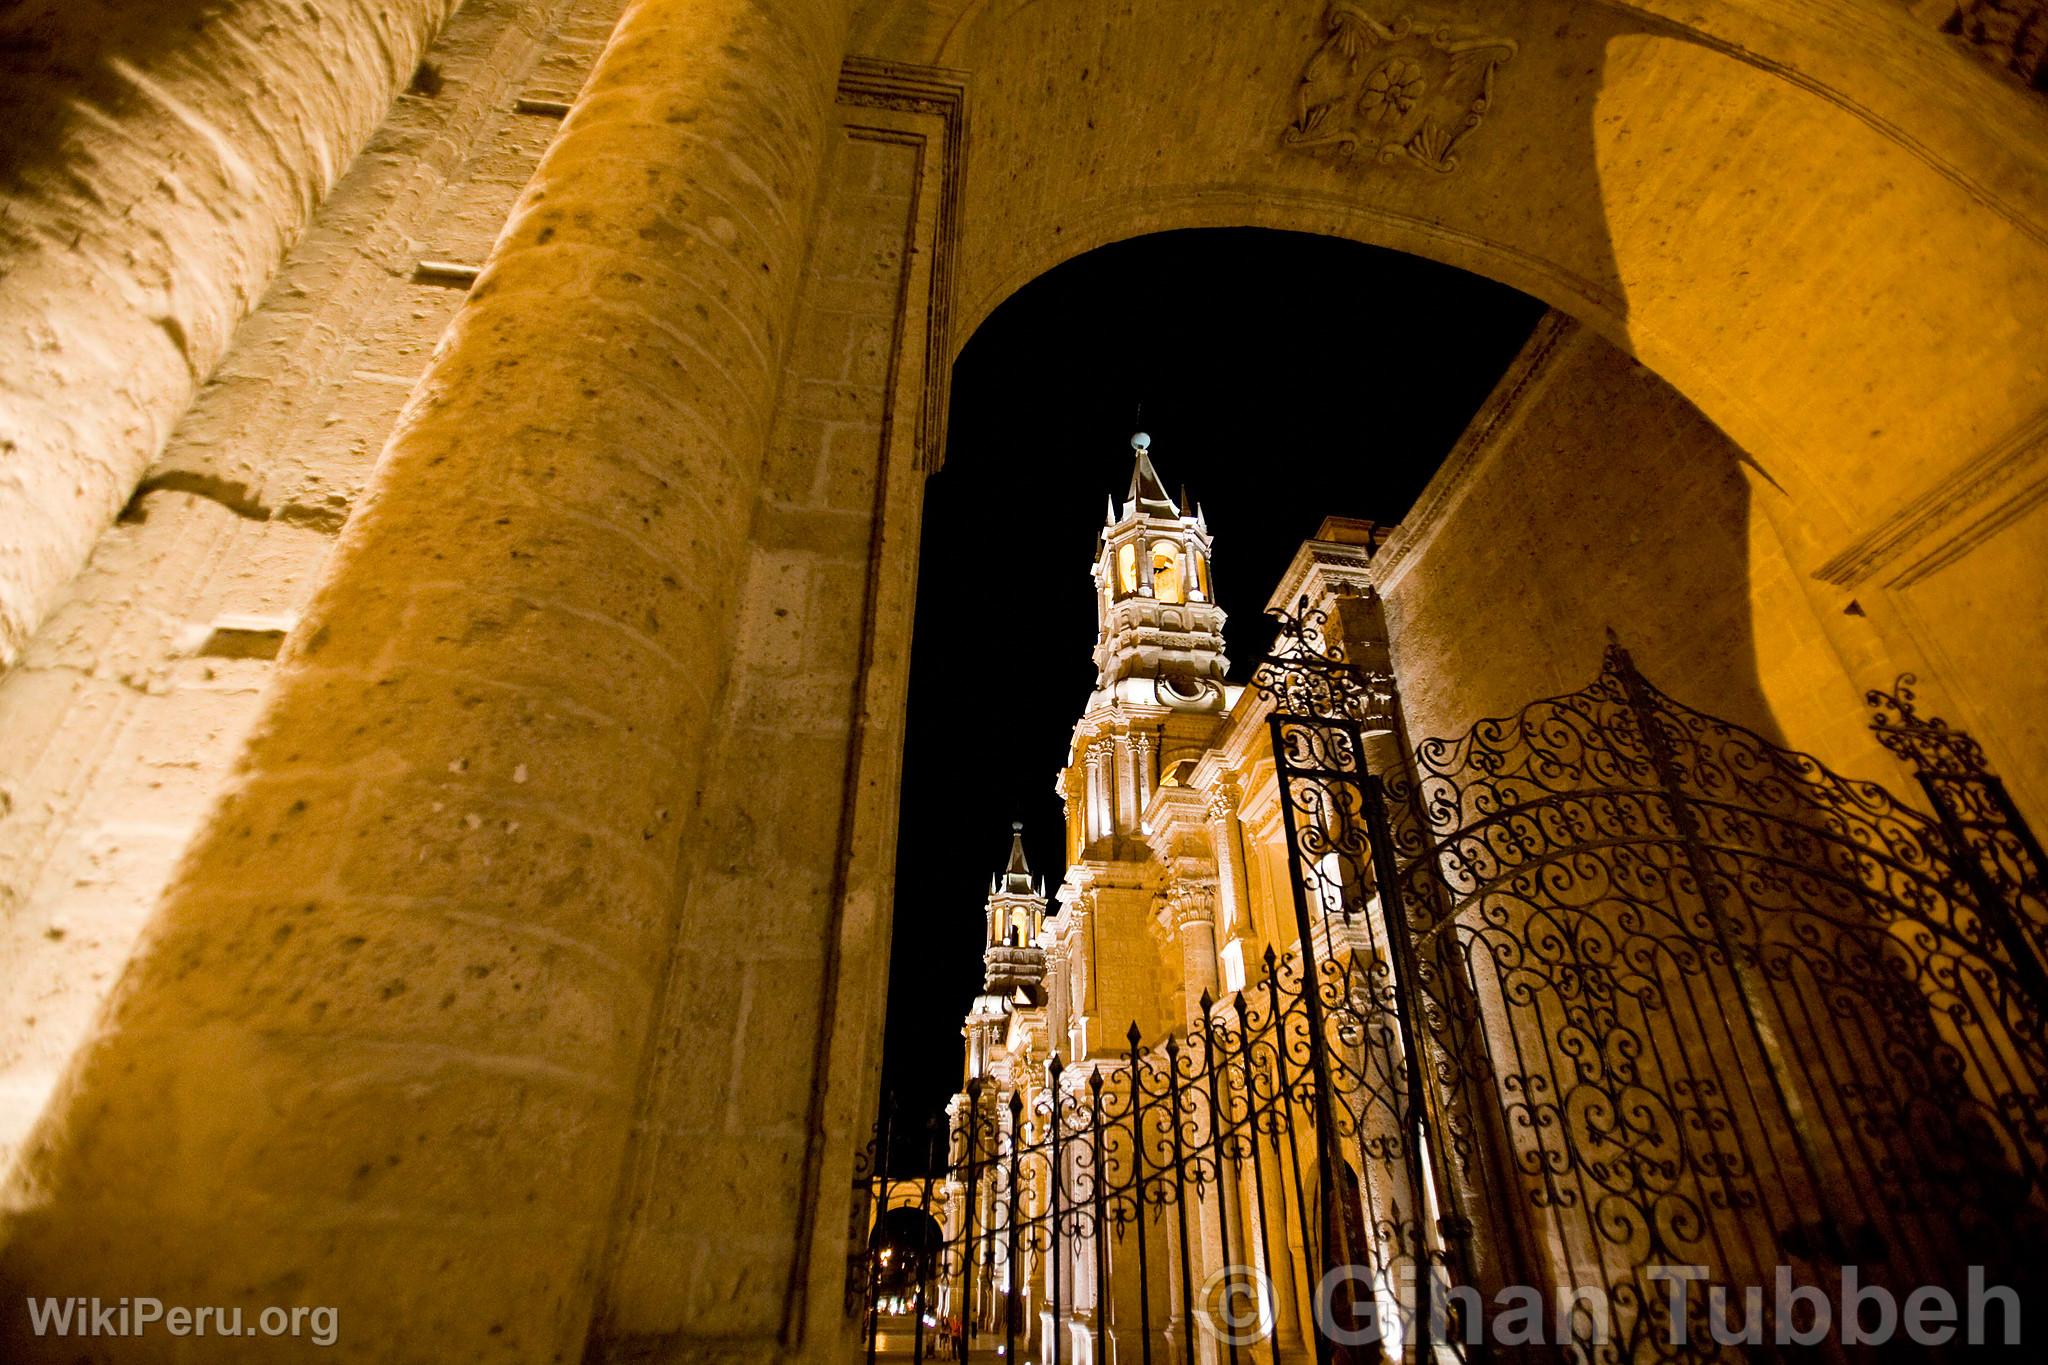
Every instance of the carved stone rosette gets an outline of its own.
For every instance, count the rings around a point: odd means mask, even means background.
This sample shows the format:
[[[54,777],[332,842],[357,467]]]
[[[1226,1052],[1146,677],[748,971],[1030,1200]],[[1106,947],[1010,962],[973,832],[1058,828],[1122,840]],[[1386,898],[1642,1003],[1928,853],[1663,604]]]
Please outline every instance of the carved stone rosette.
[[[1455,151],[1492,108],[1495,73],[1518,52],[1511,39],[1461,33],[1439,22],[1403,15],[1385,24],[1349,0],[1332,0],[1326,13],[1326,38],[1304,67],[1296,94],[1297,118],[1282,134],[1283,144],[1306,149],[1327,149],[1347,159],[1361,155],[1382,164],[1407,163],[1446,175],[1460,164]]]

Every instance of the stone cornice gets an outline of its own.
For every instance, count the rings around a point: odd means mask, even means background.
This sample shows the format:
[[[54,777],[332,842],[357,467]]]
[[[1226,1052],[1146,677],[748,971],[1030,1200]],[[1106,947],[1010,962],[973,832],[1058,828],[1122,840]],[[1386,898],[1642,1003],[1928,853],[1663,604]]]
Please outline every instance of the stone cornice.
[[[1943,476],[1852,545],[1820,567],[1815,578],[1851,589],[1883,573],[1886,587],[1905,588],[1957,560],[2048,497],[2048,407],[2027,422],[1979,452],[1959,470]]]

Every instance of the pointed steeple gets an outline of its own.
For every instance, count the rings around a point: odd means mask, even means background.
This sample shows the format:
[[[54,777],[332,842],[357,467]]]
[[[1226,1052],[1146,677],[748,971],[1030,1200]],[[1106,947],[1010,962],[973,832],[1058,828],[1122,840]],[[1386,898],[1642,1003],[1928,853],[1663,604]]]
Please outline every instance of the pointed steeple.
[[[1044,1003],[1045,956],[1038,940],[1044,924],[1045,898],[1043,883],[1033,877],[1022,845],[1022,822],[1012,823],[1012,841],[1006,868],[992,877],[985,911],[987,928],[984,953],[984,993],[1017,1004],[1037,1006]]]
[[[1135,457],[1133,473],[1123,512],[1125,518],[1137,515],[1176,517],[1180,515],[1179,508],[1167,493],[1149,458],[1151,439],[1147,433],[1137,432],[1130,438]]]
[[[1012,842],[1007,865],[1001,877],[1001,891],[1013,894],[1031,894],[1035,888],[1022,840],[1023,822],[1012,822]]]

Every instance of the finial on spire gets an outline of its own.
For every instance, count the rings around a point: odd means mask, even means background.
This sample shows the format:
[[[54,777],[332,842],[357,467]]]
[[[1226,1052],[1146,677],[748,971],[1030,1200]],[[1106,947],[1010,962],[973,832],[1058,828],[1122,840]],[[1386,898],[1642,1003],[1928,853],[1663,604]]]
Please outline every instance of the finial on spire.
[[[1168,495],[1149,458],[1151,439],[1148,433],[1139,430],[1129,439],[1135,460],[1123,515],[1179,516],[1179,508]]]

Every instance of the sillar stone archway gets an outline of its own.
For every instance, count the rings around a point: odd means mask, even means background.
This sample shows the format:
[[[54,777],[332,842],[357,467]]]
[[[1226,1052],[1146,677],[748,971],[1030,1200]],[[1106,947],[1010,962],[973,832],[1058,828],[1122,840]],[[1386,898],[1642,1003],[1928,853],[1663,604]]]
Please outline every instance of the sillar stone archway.
[[[1857,686],[1917,670],[2037,808],[2044,779],[2040,639],[2015,642],[2008,622],[2042,620],[2043,325],[2048,299],[2048,117],[2039,99],[1894,9],[1863,4],[1444,3],[1005,0],[850,5],[846,0],[646,0],[628,9],[422,379],[285,655],[254,737],[14,1174],[1,1272],[21,1292],[257,1303],[275,1287],[340,1309],[347,1352],[378,1361],[840,1357],[848,1162],[873,1096],[919,481],[941,449],[946,366],[974,323],[1021,283],[1092,245],[1170,227],[1256,224],[1335,234],[1440,259],[1537,295],[1601,340],[1559,324],[1531,371],[1569,342],[1577,409],[1641,365],[1705,416],[1683,444],[1719,450],[1747,479],[1760,688],[1788,740],[1856,770]],[[1421,699],[1429,729],[1472,719],[1602,623],[1560,616],[1528,646]],[[1569,462],[1575,488],[1611,524],[1658,451],[1589,449]],[[1591,541],[1547,533],[1531,570],[1573,583]],[[1395,650],[1442,664],[1456,648],[1406,624],[1390,591]],[[1669,606],[1645,618],[1641,656],[1686,628]],[[1399,97],[1365,93],[1397,52]],[[8,1306],[10,1345],[48,1354]]]

